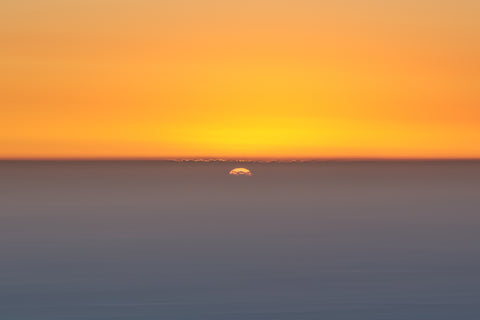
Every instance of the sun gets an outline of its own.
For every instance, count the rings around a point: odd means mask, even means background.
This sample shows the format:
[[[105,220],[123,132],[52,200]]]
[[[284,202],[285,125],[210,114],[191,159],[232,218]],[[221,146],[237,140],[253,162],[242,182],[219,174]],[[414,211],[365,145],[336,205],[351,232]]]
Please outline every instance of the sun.
[[[252,176],[252,175],[251,171],[245,168],[235,168],[228,173],[231,175],[237,175],[248,176]]]

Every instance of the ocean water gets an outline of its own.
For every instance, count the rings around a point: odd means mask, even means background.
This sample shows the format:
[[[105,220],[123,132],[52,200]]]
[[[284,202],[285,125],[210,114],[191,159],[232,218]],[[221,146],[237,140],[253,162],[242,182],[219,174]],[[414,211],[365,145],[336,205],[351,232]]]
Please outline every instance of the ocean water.
[[[131,162],[0,162],[0,320],[97,320],[118,319],[147,320],[404,320],[480,320],[480,162],[342,162],[299,164],[258,164],[207,163]],[[228,170],[243,165],[255,172],[253,177],[228,177]]]

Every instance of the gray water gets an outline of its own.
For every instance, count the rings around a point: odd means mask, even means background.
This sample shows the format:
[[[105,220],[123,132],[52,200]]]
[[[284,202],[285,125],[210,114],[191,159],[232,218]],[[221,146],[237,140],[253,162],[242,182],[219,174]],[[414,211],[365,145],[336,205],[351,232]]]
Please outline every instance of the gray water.
[[[106,319],[159,320],[304,320],[378,320],[480,319],[480,162],[427,162],[276,164],[242,164],[254,172],[254,177],[233,177],[226,174],[235,164],[180,164],[161,162],[1,162],[0,169],[0,320]]]

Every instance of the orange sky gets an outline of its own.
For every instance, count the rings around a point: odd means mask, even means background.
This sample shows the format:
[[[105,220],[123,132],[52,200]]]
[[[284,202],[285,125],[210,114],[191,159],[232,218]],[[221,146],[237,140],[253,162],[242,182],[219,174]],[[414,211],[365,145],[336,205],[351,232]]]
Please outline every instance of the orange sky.
[[[476,0],[437,1],[415,0],[350,0],[325,2],[310,0],[178,0],[164,1],[142,0],[6,0],[0,6],[0,158],[205,157],[236,158],[329,158],[341,157],[474,158],[480,156],[480,2]]]

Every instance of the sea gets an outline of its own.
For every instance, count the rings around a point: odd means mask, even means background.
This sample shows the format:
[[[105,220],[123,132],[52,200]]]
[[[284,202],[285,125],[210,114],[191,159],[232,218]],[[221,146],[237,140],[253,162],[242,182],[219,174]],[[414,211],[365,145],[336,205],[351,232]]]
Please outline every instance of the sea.
[[[280,162],[108,161],[0,161],[0,320],[392,320],[480,320],[480,161],[319,161],[284,163]],[[238,167],[249,168],[253,176],[231,176],[228,171]]]

